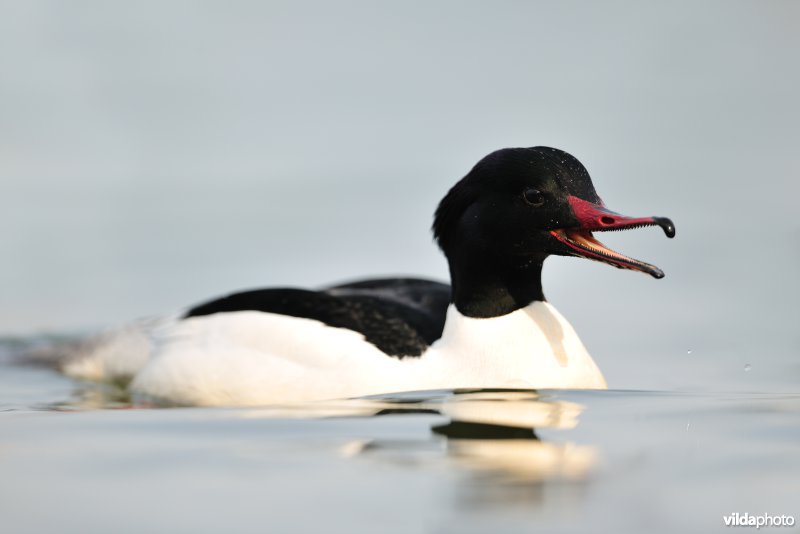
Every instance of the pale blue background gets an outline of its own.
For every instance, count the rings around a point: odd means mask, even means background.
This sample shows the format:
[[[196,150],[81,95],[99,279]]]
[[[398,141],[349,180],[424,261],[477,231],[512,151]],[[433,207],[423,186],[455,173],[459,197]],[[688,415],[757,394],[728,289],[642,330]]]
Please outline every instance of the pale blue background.
[[[668,276],[661,281],[587,261],[557,258],[546,264],[546,294],[576,327],[615,388],[797,390],[799,237],[797,208],[800,134],[800,3],[788,1],[648,2],[56,2],[0,2],[0,335],[82,331],[184,306],[231,290],[268,285],[314,286],[362,276],[404,274],[446,278],[446,266],[429,237],[430,216],[442,194],[484,154],[504,146],[552,145],[573,153],[586,165],[610,208],[633,215],[670,215],[679,233],[671,242],[656,229],[603,237],[609,246],[661,266]]]

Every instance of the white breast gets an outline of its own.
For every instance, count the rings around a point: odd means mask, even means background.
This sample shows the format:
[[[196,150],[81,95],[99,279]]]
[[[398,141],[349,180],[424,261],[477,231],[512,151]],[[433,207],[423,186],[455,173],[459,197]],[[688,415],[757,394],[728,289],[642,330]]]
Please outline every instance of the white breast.
[[[430,365],[441,368],[440,376],[447,377],[448,387],[574,388],[606,388],[606,382],[572,327],[553,306],[545,302],[534,302],[524,308],[503,316],[483,319],[463,316],[454,306],[450,306],[443,336],[429,349]]]
[[[152,357],[131,383],[133,391],[141,396],[185,404],[216,405],[249,405],[327,399],[426,389],[475,388],[606,388],[604,379],[572,328],[549,303],[537,302],[502,317],[483,319],[464,317],[451,305],[443,335],[421,358],[389,358],[354,331],[329,327],[317,321],[254,311],[244,311],[189,318],[175,323],[157,334]]]

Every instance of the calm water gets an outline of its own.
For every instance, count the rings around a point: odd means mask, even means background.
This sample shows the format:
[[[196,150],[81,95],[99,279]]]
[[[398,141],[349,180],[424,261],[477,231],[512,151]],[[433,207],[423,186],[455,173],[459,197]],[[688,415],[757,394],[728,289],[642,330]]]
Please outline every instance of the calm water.
[[[750,393],[710,394],[643,391],[440,391],[257,409],[133,408],[111,388],[76,383],[45,370],[2,367],[0,373],[0,510],[5,532],[220,532],[476,532],[711,532],[724,530],[722,517],[733,512],[791,514],[800,519],[797,496],[800,474],[800,394]]]

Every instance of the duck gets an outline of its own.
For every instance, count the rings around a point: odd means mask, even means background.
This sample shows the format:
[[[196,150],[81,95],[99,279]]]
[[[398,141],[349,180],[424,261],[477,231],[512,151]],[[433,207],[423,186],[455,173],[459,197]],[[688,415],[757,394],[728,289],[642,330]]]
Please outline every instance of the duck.
[[[123,383],[136,400],[171,405],[248,406],[329,400],[413,391],[468,389],[605,389],[608,383],[569,322],[545,298],[542,287],[542,265],[549,256],[576,256],[660,278],[665,275],[658,267],[611,250],[595,239],[594,233],[657,226],[671,239],[676,232],[669,217],[629,217],[609,210],[598,195],[587,170],[573,155],[553,147],[503,148],[484,157],[446,193],[435,212],[432,233],[449,266],[450,284],[419,278],[373,278],[316,289],[270,288],[238,292],[212,299],[168,315],[141,320],[84,341],[60,362],[61,371],[76,378]]]

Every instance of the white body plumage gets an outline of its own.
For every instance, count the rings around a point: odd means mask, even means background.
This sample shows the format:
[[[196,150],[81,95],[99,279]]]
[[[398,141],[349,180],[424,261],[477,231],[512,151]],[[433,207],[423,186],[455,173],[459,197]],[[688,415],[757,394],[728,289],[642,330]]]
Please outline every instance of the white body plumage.
[[[257,405],[350,397],[406,391],[452,388],[606,388],[605,380],[570,324],[551,304],[537,301],[506,315],[489,318],[473,318],[464,316],[451,304],[442,336],[420,357],[397,358],[385,355],[356,331],[328,326],[319,321],[256,311],[241,311],[143,323],[95,343],[89,351],[70,359],[64,370],[70,375],[104,381],[132,377],[130,388],[140,398],[170,403],[200,405]]]

